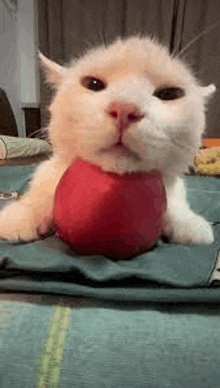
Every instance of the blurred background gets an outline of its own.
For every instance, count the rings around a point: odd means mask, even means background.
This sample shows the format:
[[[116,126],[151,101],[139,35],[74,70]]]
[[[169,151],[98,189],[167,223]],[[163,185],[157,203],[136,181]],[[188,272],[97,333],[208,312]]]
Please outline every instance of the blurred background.
[[[206,136],[220,138],[220,95],[219,91],[220,79],[220,0],[215,0],[0,0],[0,134],[4,134],[23,137],[40,137],[38,129],[47,125],[49,116],[47,111],[47,107],[51,99],[51,89],[45,85],[43,75],[39,67],[37,52],[38,48],[48,57],[61,64],[68,62],[72,57],[77,56],[92,46],[113,41],[118,36],[124,37],[139,33],[157,37],[159,41],[168,45],[170,52],[178,53],[199,34],[208,31],[185,51],[182,58],[188,62],[204,85],[215,83],[218,89],[209,105]],[[8,101],[13,111],[13,118],[5,113]]]

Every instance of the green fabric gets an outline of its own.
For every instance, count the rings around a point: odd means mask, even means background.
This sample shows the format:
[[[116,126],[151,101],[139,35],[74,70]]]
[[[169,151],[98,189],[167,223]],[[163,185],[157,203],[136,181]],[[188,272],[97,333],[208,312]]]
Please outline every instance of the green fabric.
[[[214,267],[220,243],[220,225],[214,225],[215,243],[210,246],[188,247],[161,243],[153,250],[130,261],[115,261],[102,256],[96,257],[77,256],[62,242],[52,235],[43,240],[25,244],[17,243],[0,242],[0,290],[9,293],[0,295],[2,299],[11,297],[11,301],[0,300],[0,387],[21,388],[39,387],[66,388],[116,388],[120,387],[137,388],[219,388],[220,374],[219,360],[220,356],[220,307],[215,303],[220,301],[220,288],[210,288],[209,279]],[[220,221],[220,202],[219,198],[220,180],[213,178],[186,177],[186,181],[190,200],[192,207],[211,221]],[[33,167],[1,167],[0,172],[0,191],[24,191],[28,177]],[[26,303],[20,302],[19,295],[11,294],[12,291],[30,293],[25,295]],[[30,296],[35,292],[44,294]],[[2,206],[7,202],[3,199]]]
[[[209,280],[215,265],[217,255],[220,245],[220,225],[213,225],[215,236],[215,242],[210,245],[203,245],[190,247],[160,242],[154,249],[129,261],[115,261],[103,256],[80,256],[71,251],[68,246],[54,236],[50,236],[43,240],[29,243],[12,243],[4,241],[0,241],[0,290],[8,290],[20,292],[38,292],[82,296],[115,301],[168,302],[220,302],[220,289],[210,287]],[[188,189],[189,200],[194,210],[203,215],[210,221],[220,221],[220,180],[216,178],[187,177],[186,182]],[[32,172],[32,167],[4,167],[0,168],[1,185],[0,190],[23,190],[28,176]]]
[[[27,187],[28,181],[31,177],[31,175],[33,171],[33,167],[29,166],[12,167],[8,166],[3,166],[5,167],[0,166],[0,209],[4,206],[6,205],[7,201],[2,199],[2,198],[6,192],[7,197],[6,198],[8,197],[8,192],[15,193],[23,194],[23,193]]]
[[[163,308],[119,308],[105,304],[90,305],[87,300],[80,306],[71,308],[57,305],[47,306],[35,304],[12,302],[4,302],[0,304],[0,339],[1,343],[0,362],[0,386],[14,388],[48,387],[53,388],[116,388],[120,387],[133,388],[218,388],[220,379],[219,361],[220,357],[220,327],[219,322],[220,308],[210,309],[203,307],[193,309],[177,306],[167,306]]]

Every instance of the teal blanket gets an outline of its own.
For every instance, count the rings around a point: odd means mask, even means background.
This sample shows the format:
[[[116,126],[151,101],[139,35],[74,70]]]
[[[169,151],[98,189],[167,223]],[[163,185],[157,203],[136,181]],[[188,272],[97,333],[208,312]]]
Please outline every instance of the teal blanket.
[[[0,307],[0,387],[21,388],[37,387],[72,388],[100,388],[104,387],[113,388],[123,387],[134,388],[212,388],[220,386],[220,327],[219,323],[220,309],[216,302],[220,302],[220,290],[217,280],[219,276],[220,218],[220,180],[212,178],[186,177],[189,200],[193,209],[214,223],[215,242],[211,245],[203,245],[195,247],[187,247],[160,242],[153,250],[128,261],[115,261],[103,256],[79,256],[70,251],[69,247],[54,236],[49,236],[43,240],[29,243],[12,243],[0,241],[0,291],[2,291]],[[23,192],[33,167],[0,167],[0,198],[7,198],[9,193]],[[4,206],[7,201],[3,199],[0,205]]]
[[[220,302],[220,288],[218,288],[218,281],[212,281],[218,274],[217,262],[220,243],[220,180],[216,178],[205,178],[189,176],[185,178],[188,192],[188,198],[192,208],[198,213],[205,216],[213,225],[215,240],[213,244],[189,247],[161,242],[152,250],[129,261],[115,261],[104,256],[80,256],[71,251],[68,246],[53,235],[39,241],[27,243],[12,243],[4,241],[0,241],[0,291],[30,292],[56,294],[95,298],[108,301],[155,302]],[[20,166],[16,167],[0,167],[0,192],[24,191],[28,179],[33,169],[31,166]],[[3,199],[2,206],[7,202]]]
[[[0,338],[1,342],[0,363],[0,387],[7,388],[141,388],[220,388],[220,370],[219,366],[220,352],[220,339],[219,309],[213,310],[202,307],[192,310],[174,306],[167,308],[125,309],[108,306],[104,303],[94,306],[87,301],[87,305],[73,304],[72,308],[57,305],[49,306],[31,303],[5,302],[0,304]]]

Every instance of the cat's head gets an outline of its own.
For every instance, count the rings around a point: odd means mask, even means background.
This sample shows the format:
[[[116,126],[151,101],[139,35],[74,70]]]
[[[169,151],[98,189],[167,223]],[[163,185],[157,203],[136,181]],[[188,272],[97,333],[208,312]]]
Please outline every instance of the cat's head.
[[[54,152],[58,153],[70,163],[77,156],[100,166],[105,170],[120,173],[135,171],[146,171],[153,168],[158,168],[164,174],[178,174],[187,164],[198,148],[205,124],[205,105],[209,96],[216,90],[214,85],[203,87],[199,84],[188,67],[177,59],[171,57],[167,49],[149,38],[132,37],[125,40],[119,39],[114,43],[106,47],[102,46],[89,51],[79,59],[70,63],[67,67],[63,67],[53,62],[41,55],[42,62],[47,76],[47,80],[55,86],[57,90],[56,95],[50,107],[51,115],[51,121],[49,127],[49,137],[54,148]]]

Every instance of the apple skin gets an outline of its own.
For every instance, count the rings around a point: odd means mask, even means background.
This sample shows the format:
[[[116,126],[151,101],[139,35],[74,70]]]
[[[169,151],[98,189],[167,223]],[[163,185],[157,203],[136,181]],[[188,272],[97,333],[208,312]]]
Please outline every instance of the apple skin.
[[[163,232],[163,216],[166,210],[166,194],[161,174],[155,170],[145,173],[134,173],[121,175],[102,171],[100,167],[78,158],[65,172],[60,181],[55,192],[53,215],[53,224],[59,238],[71,246],[75,253],[95,255],[103,254],[116,259],[128,259],[151,249],[157,242]]]

